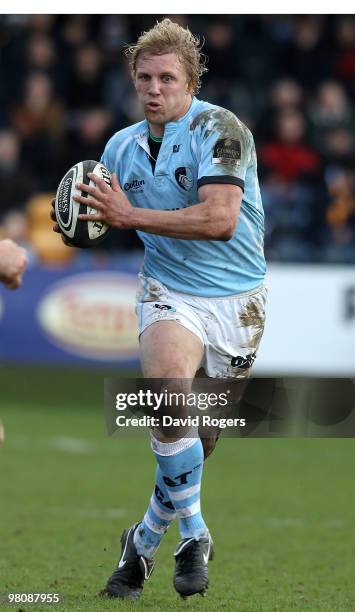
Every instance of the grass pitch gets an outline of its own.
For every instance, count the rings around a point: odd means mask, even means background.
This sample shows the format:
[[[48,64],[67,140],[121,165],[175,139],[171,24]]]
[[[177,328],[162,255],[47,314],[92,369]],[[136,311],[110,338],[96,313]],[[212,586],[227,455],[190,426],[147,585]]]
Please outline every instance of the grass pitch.
[[[157,566],[138,603],[102,600],[95,595],[104,585],[119,556],[119,538],[123,529],[142,516],[152,491],[155,462],[147,440],[140,438],[105,437],[102,401],[102,373],[1,368],[0,415],[6,427],[6,442],[0,453],[0,592],[33,592],[62,593],[64,602],[55,606],[22,604],[14,606],[0,605],[0,610],[29,610],[40,609],[62,611],[146,610],[168,612],[173,610],[200,611],[214,610],[252,612],[263,611],[355,611],[354,561],[355,511],[354,475],[355,449],[354,440],[282,439],[222,439],[205,467],[202,498],[204,516],[215,540],[216,556],[210,567],[210,588],[206,599],[198,596],[182,601],[172,587],[173,552],[179,537],[176,525],[172,526],[157,554]]]

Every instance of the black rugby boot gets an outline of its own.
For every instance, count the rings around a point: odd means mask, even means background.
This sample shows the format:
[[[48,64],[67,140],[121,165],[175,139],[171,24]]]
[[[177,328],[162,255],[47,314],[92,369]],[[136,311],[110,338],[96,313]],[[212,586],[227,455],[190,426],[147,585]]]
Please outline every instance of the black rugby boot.
[[[174,577],[174,586],[176,590],[184,599],[190,596],[198,593],[205,596],[208,586],[208,561],[213,559],[214,553],[213,542],[209,534],[197,540],[193,538],[187,538],[180,541],[174,554],[176,562]]]
[[[135,600],[139,598],[142,592],[144,583],[150,576],[154,568],[155,560],[146,558],[138,554],[135,547],[133,538],[134,534],[140,523],[136,523],[131,527],[124,531],[121,537],[121,541],[122,551],[120,559],[114,572],[107,582],[106,586],[100,593],[100,595],[114,598],[131,599]]]

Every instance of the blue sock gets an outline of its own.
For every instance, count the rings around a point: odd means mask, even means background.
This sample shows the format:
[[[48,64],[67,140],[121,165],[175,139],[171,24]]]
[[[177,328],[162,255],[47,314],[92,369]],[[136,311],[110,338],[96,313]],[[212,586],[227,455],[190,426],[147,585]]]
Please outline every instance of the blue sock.
[[[203,447],[200,438],[184,438],[172,443],[163,443],[152,437],[152,448],[155,454],[162,473],[164,482],[170,499],[175,508],[179,521],[181,539],[193,537],[197,539],[206,534],[208,530],[202,516],[200,506],[200,490],[204,459]]]
[[[163,537],[169,526],[176,516],[174,507],[169,498],[168,494],[161,470],[158,464],[156,474],[156,482],[154,490],[150,500],[150,504],[140,525],[134,534],[134,543],[138,554],[142,555],[149,558],[153,556],[157,549]]]

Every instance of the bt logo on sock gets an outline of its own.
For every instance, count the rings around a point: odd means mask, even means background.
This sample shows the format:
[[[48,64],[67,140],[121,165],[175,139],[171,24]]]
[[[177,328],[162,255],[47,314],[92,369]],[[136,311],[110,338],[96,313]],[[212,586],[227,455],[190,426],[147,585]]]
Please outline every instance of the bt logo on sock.
[[[174,487],[182,485],[187,483],[187,476],[193,472],[189,471],[176,476],[173,481],[170,477],[164,476],[163,475],[163,479],[165,483],[168,487]],[[174,482],[174,480],[179,480],[179,482]]]

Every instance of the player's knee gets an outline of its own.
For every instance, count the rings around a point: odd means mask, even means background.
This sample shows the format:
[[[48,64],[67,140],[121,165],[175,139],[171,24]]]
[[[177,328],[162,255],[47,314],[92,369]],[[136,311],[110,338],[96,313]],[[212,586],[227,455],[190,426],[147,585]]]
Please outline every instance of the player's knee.
[[[204,454],[204,460],[206,460],[209,455],[214,451],[218,439],[218,435],[214,436],[216,437],[202,438],[201,438]]]
[[[163,364],[157,364],[153,371],[149,375],[150,378],[159,378],[163,379],[176,380],[176,385],[180,388],[181,385],[177,383],[180,379],[182,381],[186,379],[192,378],[190,369],[184,364],[173,364],[169,365]],[[175,390],[178,391],[178,389]]]

